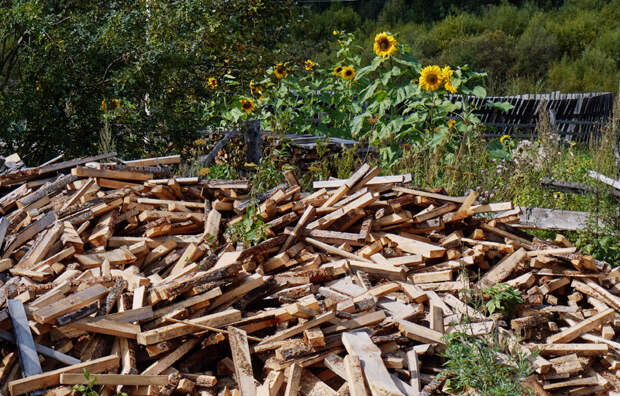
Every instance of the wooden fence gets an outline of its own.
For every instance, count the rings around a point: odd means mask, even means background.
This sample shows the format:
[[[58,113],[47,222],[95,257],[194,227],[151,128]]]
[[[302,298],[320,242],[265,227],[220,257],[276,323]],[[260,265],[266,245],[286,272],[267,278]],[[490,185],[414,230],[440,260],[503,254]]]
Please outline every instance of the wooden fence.
[[[514,137],[531,137],[535,132],[541,110],[546,108],[549,113],[550,122],[554,131],[560,135],[576,141],[583,142],[587,141],[591,135],[597,135],[600,131],[600,127],[609,121],[613,111],[614,95],[608,92],[598,93],[564,94],[556,92],[548,94],[526,94],[522,95],[479,98],[473,96],[449,95],[453,102],[464,99],[478,109],[476,113],[480,116],[481,120],[488,128],[487,137],[498,137],[508,133]],[[511,110],[504,112],[486,105],[489,101],[494,102],[508,102],[515,106]]]

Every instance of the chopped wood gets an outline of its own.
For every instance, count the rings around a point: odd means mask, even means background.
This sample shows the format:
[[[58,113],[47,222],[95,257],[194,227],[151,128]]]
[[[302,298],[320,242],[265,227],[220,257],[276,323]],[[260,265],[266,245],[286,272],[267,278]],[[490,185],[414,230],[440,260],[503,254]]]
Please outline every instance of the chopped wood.
[[[224,231],[241,221],[252,203],[248,180],[201,180],[195,177],[172,178],[165,165],[180,162],[178,156],[98,163],[105,156],[48,164],[0,176],[0,186],[11,186],[0,199],[0,271],[7,271],[0,287],[0,321],[14,332],[0,331],[0,338],[8,342],[0,366],[0,378],[15,395],[51,387],[49,394],[67,396],[69,385],[86,383],[81,370],[97,373],[102,395],[109,396],[129,385],[133,395],[184,393],[258,395],[422,395],[438,389],[444,380],[433,377],[442,367],[434,355],[441,351],[444,332],[461,331],[472,336],[500,335],[524,353],[531,349],[541,352],[532,362],[537,374],[523,383],[539,394],[545,394],[544,386],[559,394],[584,394],[602,391],[615,385],[590,369],[616,374],[620,344],[615,341],[620,307],[619,271],[578,251],[564,236],[544,242],[509,224],[516,222],[521,211],[509,202],[477,204],[475,192],[463,197],[450,197],[438,189],[425,191],[410,186],[411,175],[378,176],[381,169],[364,164],[347,179],[319,180],[316,193],[305,193],[289,171],[283,183],[256,198],[265,227],[261,240],[245,245]],[[501,310],[492,316],[473,308],[461,295],[462,290],[482,289],[504,283],[523,293],[510,322]],[[42,370],[20,380],[22,366],[37,361]],[[17,360],[17,354],[27,350],[30,357]],[[11,311],[21,302],[23,316]],[[61,171],[53,178],[41,175]]]
[[[359,356],[353,355],[347,355],[344,359],[344,364],[346,376],[346,380],[349,387],[349,393],[353,396],[369,396],[369,394],[364,381],[364,377],[362,369],[361,361]]]
[[[368,378],[371,392],[373,396],[385,396],[390,395],[397,396],[401,396],[402,394],[389,374],[381,358],[381,351],[372,341],[367,333],[360,331],[354,332],[346,332],[342,334],[342,342],[350,355],[358,358],[366,378]]]
[[[33,391],[43,389],[60,384],[60,375],[64,373],[83,373],[84,369],[93,374],[119,367],[119,356],[113,355],[74,365],[65,367],[51,371],[21,379],[16,380],[9,382],[9,389],[12,396],[18,396]]]
[[[249,347],[246,332],[231,326],[228,329],[229,341],[235,369],[235,375],[242,396],[252,396],[256,395],[256,386],[255,386]]]

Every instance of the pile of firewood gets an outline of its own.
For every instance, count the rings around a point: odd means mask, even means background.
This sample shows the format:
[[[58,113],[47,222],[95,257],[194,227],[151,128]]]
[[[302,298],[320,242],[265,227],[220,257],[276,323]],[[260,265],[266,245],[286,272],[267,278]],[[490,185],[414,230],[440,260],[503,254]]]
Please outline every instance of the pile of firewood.
[[[6,192],[0,200],[0,267],[3,283],[0,289],[0,338],[4,339],[0,367],[0,393],[15,396],[47,388],[50,395],[68,395],[74,385],[91,383],[100,395],[113,395],[120,391],[133,395],[171,394],[292,396],[367,395],[428,395],[442,392],[442,360],[436,355],[445,348],[444,333],[458,331],[479,337],[496,332],[507,339],[518,339],[520,348],[540,351],[532,360],[536,374],[523,382],[537,394],[587,395],[613,391],[616,372],[620,367],[620,344],[615,341],[620,305],[619,271],[580,253],[561,235],[553,242],[540,240],[511,226],[520,216],[510,203],[477,204],[475,191],[462,198],[412,188],[410,175],[380,176],[380,170],[363,164],[350,178],[315,181],[314,192],[302,192],[292,171],[284,173],[286,183],[262,194],[252,194],[248,181],[203,180],[194,177],[174,178],[164,166],[180,162],[176,156],[130,161],[110,161],[114,154],[11,170],[0,175],[0,185]],[[485,289],[503,282],[522,292],[523,303],[517,306],[514,316],[490,315],[470,305],[460,292]],[[252,247],[230,239],[226,230],[243,221],[249,209],[263,220],[265,239]]]

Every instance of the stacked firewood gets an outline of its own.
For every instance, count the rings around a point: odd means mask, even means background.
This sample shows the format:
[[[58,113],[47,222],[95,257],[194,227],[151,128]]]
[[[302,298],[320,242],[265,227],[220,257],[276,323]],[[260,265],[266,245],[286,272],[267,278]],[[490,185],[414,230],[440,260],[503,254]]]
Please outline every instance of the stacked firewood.
[[[0,300],[3,345],[0,366],[0,393],[15,396],[46,388],[50,395],[68,395],[75,384],[90,384],[103,396],[123,391],[131,395],[181,394],[218,395],[430,395],[443,390],[442,361],[437,355],[447,346],[444,334],[457,331],[478,337],[496,333],[508,340],[519,340],[520,349],[539,351],[531,357],[535,373],[523,383],[538,394],[603,394],[616,387],[613,378],[620,367],[620,344],[615,341],[620,307],[618,272],[605,263],[581,254],[561,235],[554,241],[539,240],[513,226],[520,214],[510,203],[477,204],[475,191],[461,198],[411,187],[411,175],[380,176],[380,169],[365,164],[349,178],[314,181],[314,192],[303,192],[291,170],[284,173],[285,183],[261,194],[254,194],[247,180],[213,180],[173,177],[165,165],[180,162],[176,156],[130,161],[111,161],[112,154],[20,169],[0,175],[0,184],[7,192],[0,200],[0,269],[3,273]],[[523,300],[512,317],[488,314],[462,296],[503,283],[521,291]],[[253,246],[245,246],[225,231],[252,219],[247,213],[255,213],[254,226],[264,238]]]

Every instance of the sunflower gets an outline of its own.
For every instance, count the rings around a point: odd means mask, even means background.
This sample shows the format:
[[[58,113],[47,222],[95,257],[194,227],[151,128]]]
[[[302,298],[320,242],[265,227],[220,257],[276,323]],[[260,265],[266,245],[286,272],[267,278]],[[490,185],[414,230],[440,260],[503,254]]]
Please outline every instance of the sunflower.
[[[454,72],[450,67],[451,66],[446,66],[442,69],[442,73],[444,82],[444,88],[449,92],[453,94],[457,94],[457,89],[453,86],[451,82],[451,78]]]
[[[209,77],[208,80],[208,86],[213,89],[216,89],[218,87],[218,83],[217,79],[213,77]]]
[[[309,59],[307,61],[306,59],[304,66],[305,64],[305,69],[311,73],[316,65],[316,63]]]
[[[244,111],[249,115],[255,109],[255,105],[253,100],[249,99],[241,99],[240,101],[242,110]]]
[[[274,69],[274,73],[277,79],[278,78],[279,79],[286,78],[288,73],[288,69],[286,64],[284,63],[277,63]]]
[[[427,66],[422,69],[419,81],[419,86],[428,91],[436,91],[441,85],[443,81],[443,74],[441,68],[436,65],[431,66]]]
[[[342,72],[343,68],[343,66],[336,66],[333,70],[333,74],[336,75],[340,76]]]
[[[508,142],[507,141],[511,139],[511,136],[506,134],[507,135],[503,135],[500,139],[500,143],[503,145],[504,145]]]
[[[254,95],[262,95],[262,89],[254,83],[253,79],[249,84],[251,94]]]
[[[335,36],[336,36],[340,33],[336,30],[333,30],[332,34]]]
[[[119,108],[120,106],[120,102],[121,104],[120,100],[115,98],[111,100],[111,106],[112,104],[111,108]]]
[[[397,40],[391,35],[385,32],[376,35],[374,42],[374,50],[377,56],[384,57],[390,57],[396,53],[397,49]]]
[[[351,66],[347,66],[345,67],[344,67],[341,73],[342,78],[346,80],[351,80],[355,78],[356,74],[356,73],[355,69]]]

